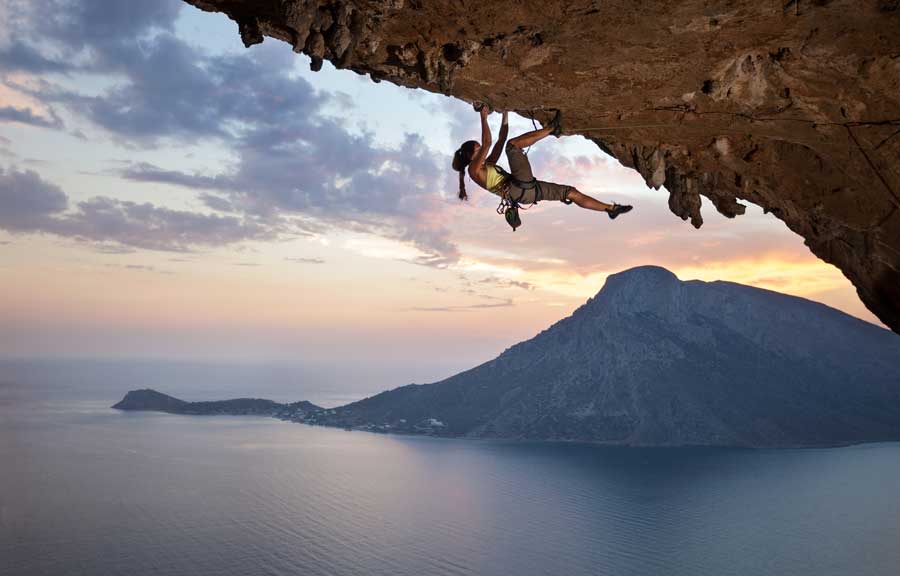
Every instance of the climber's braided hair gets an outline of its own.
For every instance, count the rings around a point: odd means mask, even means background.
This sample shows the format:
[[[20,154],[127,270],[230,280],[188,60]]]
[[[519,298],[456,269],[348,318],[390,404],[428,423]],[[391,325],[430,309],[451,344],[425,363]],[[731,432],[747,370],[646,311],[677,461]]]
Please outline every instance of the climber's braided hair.
[[[467,167],[471,162],[474,155],[475,148],[478,143],[473,139],[462,144],[459,149],[455,152],[452,164],[453,169],[459,172],[459,192],[458,196],[460,200],[467,200],[467,196],[465,188],[465,171]]]

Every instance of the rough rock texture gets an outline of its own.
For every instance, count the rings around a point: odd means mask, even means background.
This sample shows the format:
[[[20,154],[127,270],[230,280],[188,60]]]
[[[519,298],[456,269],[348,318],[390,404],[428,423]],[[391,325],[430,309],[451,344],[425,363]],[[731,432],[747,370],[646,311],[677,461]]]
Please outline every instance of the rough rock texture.
[[[707,197],[721,214],[732,217],[745,211],[739,199],[759,204],[801,235],[816,256],[839,267],[856,287],[862,300],[888,327],[900,331],[900,0],[575,0],[566,2],[439,0],[185,0],[205,10],[223,11],[238,23],[243,42],[248,46],[271,36],[291,43],[296,51],[310,55],[315,70],[326,60],[370,77],[472,100],[547,120],[555,108],[563,111],[565,134],[582,134],[643,176],[650,187],[668,189],[670,210],[700,227],[700,195]]]
[[[528,341],[513,346],[493,360],[434,384],[400,387],[330,411],[317,423],[365,429],[401,430],[445,436],[572,440],[637,445],[715,445],[769,447],[834,445],[900,439],[900,336],[813,301],[728,282],[679,281],[670,271],[648,265],[610,276],[600,293],[575,312]]]

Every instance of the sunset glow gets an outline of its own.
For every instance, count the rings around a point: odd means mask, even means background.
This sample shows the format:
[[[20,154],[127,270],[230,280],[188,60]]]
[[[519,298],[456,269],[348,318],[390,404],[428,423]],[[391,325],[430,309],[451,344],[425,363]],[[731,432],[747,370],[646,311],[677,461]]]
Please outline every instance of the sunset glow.
[[[513,234],[494,210],[498,199],[469,183],[471,202],[459,203],[450,158],[461,139],[477,135],[477,115],[464,103],[425,92],[407,90],[326,67],[321,73],[309,73],[308,60],[275,40],[244,50],[232,21],[179,4],[137,15],[133,33],[147,37],[142,53],[107,54],[103,45],[76,46],[25,11],[19,15],[25,39],[3,38],[4,51],[25,45],[38,51],[27,58],[6,57],[0,90],[0,279],[5,287],[0,306],[0,344],[5,357],[159,357],[319,361],[351,358],[355,363],[398,361],[411,354],[436,368],[419,372],[426,378],[445,374],[449,362],[458,369],[489,358],[570,313],[600,289],[608,275],[636,265],[655,264],[670,269],[683,280],[728,280],[817,300],[877,324],[842,273],[817,258],[780,221],[751,205],[745,215],[729,221],[704,204],[705,225],[698,231],[668,212],[666,191],[646,188],[640,177],[581,138],[550,139],[535,146],[529,158],[545,178],[571,183],[605,200],[635,204],[634,213],[613,222],[604,215],[546,202],[523,214],[524,226]],[[49,65],[52,50],[74,50],[70,69]],[[175,55],[167,69],[153,59],[163,49]],[[514,116],[511,134],[530,129],[530,122]],[[252,75],[239,88],[229,74]],[[169,85],[179,73],[194,85]]]

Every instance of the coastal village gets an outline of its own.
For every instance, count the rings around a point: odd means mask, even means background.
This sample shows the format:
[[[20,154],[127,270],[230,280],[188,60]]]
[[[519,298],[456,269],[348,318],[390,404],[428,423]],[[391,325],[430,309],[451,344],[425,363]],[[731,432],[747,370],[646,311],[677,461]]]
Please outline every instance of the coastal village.
[[[273,416],[282,420],[299,423],[337,427],[341,427],[349,432],[353,430],[384,433],[411,433],[429,435],[436,435],[442,432],[446,425],[440,420],[432,417],[426,418],[414,423],[402,418],[392,422],[386,422],[378,424],[369,422],[363,423],[355,423],[350,421],[335,409],[324,409],[307,402],[288,405],[274,412]]]
[[[130,390],[121,401],[112,408],[130,411],[158,411],[176,414],[195,415],[246,415],[269,416],[292,422],[374,432],[436,435],[446,432],[447,427],[445,423],[435,417],[425,417],[414,421],[403,418],[377,423],[365,421],[351,409],[341,408],[327,409],[307,401],[300,401],[288,404],[284,404],[265,399],[245,398],[217,401],[188,402],[151,389]]]

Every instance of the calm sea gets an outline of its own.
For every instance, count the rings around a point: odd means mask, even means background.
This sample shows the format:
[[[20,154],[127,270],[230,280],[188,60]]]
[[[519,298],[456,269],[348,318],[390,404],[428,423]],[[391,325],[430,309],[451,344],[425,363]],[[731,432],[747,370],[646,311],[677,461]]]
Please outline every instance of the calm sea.
[[[900,568],[900,444],[881,444],[821,450],[633,449],[570,445],[454,440],[380,435],[306,426],[257,417],[207,417],[118,412],[107,408],[126,392],[162,375],[176,379],[189,399],[250,394],[233,370],[136,366],[112,370],[84,364],[48,366],[4,365],[0,377],[0,574],[255,575],[656,575],[897,575]],[[277,399],[305,398],[333,405],[326,390],[293,390]],[[259,385],[280,381],[269,375]],[[173,373],[192,372],[179,380]]]

